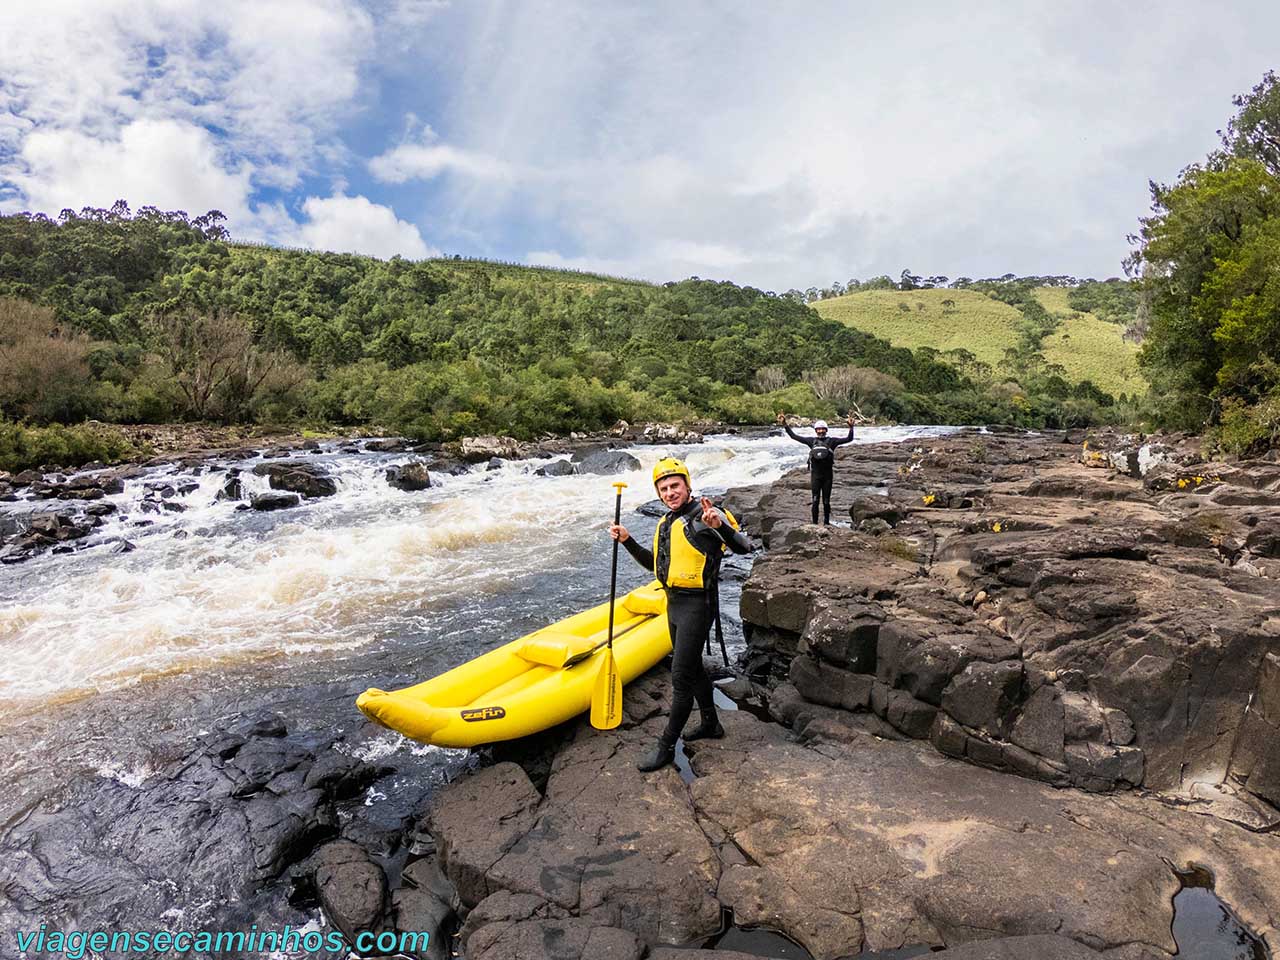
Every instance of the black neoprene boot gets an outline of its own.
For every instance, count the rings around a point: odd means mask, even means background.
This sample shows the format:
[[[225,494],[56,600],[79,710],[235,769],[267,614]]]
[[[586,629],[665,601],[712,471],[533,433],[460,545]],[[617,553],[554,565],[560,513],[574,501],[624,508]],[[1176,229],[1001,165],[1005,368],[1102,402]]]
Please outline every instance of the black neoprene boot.
[[[674,762],[675,749],[673,744],[668,744],[664,739],[659,739],[655,749],[643,759],[637,762],[636,767],[640,772],[649,772],[654,771]]]
[[[725,737],[725,731],[715,714],[708,716],[704,714],[698,727],[682,736],[686,742],[704,739],[719,739]]]

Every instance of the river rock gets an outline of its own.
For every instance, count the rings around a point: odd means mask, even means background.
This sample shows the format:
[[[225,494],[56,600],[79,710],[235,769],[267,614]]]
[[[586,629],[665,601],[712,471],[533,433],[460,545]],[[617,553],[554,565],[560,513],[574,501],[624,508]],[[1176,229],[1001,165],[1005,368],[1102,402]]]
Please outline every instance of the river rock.
[[[228,476],[215,498],[220,501],[240,501],[244,499],[243,483],[238,475]]]
[[[315,464],[297,461],[263,463],[253,468],[253,474],[261,476],[267,476],[272,489],[296,493],[310,499],[331,496],[337,494],[337,483]]]
[[[391,466],[385,472],[386,480],[390,486],[408,492],[414,492],[429,488],[431,484],[430,476],[425,463],[421,461],[412,461],[407,463]]]
[[[651,746],[665,720],[657,716],[604,737],[594,737],[584,728],[556,756],[543,797],[518,766],[504,762],[444,790],[430,819],[445,870],[465,904],[474,905],[504,890],[534,898],[519,909],[557,920],[574,916],[577,927],[621,928],[650,943],[685,943],[716,931],[721,918],[714,892],[719,863],[710,842],[689,813],[688,800],[679,776],[670,768],[651,778],[634,770],[634,760]],[[464,937],[469,955],[483,929],[472,912]],[[600,776],[606,763],[610,774]]]
[[[672,767],[639,777],[631,766],[664,724],[663,714],[611,731],[593,731],[581,720],[555,754],[544,795],[510,762],[478,772],[444,788],[431,824],[437,843],[454,858],[450,871],[469,876],[468,899],[475,903],[462,932],[467,956],[610,956],[587,947],[593,929],[623,956],[668,957],[664,945],[695,942],[718,931],[718,906],[731,908],[738,923],[776,928],[823,960],[916,945],[943,948],[958,958],[1079,958],[1106,955],[1145,960],[1171,957],[1172,900],[1180,882],[1166,863],[1204,862],[1218,877],[1219,891],[1254,930],[1274,939],[1280,903],[1280,836],[1260,835],[1222,821],[1206,832],[1204,816],[1137,796],[1100,798],[940,757],[929,744],[883,740],[849,726],[840,742],[825,736],[799,744],[782,728],[739,712],[721,712],[727,738],[686,745],[695,777],[686,789]],[[623,698],[668,699],[668,680],[660,673],[628,685]],[[712,910],[688,912],[701,895],[710,897]]]
[[[204,918],[211,928],[246,929],[251,921],[265,929],[293,914],[280,914],[284,900],[263,900],[263,888],[282,882],[290,866],[304,861],[323,841],[336,837],[339,827],[335,796],[322,786],[306,787],[306,775],[332,749],[333,735],[288,732],[278,716],[240,715],[219,722],[190,752],[158,762],[155,771],[139,780],[99,776],[68,778],[0,833],[0,888],[5,890],[0,916],[10,930],[44,922],[67,929],[89,927],[108,915],[121,924],[143,929],[175,904],[206,904]],[[377,769],[359,776],[379,777]]]
[[[601,450],[586,455],[576,465],[577,472],[581,474],[601,474],[605,475],[625,473],[640,469],[640,461],[627,452],[619,450]]]
[[[566,458],[560,458],[537,468],[533,473],[537,476],[548,476],[553,477],[573,475],[578,472],[576,465]]]
[[[520,454],[520,444],[514,438],[487,435],[476,437],[466,437],[451,447],[460,459],[469,463],[485,462],[495,457],[503,459],[518,459]]]
[[[365,931],[378,932],[388,900],[387,880],[383,869],[371,859],[361,846],[348,840],[334,840],[320,847],[314,856],[315,874],[314,885],[326,915],[342,932],[348,943],[354,943],[359,933]]]
[[[290,508],[298,506],[301,502],[300,496],[295,493],[275,492],[253,493],[250,498],[250,505],[254,510],[265,511],[271,511]]]
[[[408,450],[414,446],[413,441],[406,438],[381,438],[369,440],[364,443],[364,450],[368,452],[400,452]]]

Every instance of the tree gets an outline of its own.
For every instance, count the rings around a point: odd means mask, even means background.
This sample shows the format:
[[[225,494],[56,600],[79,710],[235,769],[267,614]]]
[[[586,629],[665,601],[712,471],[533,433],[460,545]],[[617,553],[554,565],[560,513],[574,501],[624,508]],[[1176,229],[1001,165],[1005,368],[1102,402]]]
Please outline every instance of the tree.
[[[86,336],[57,322],[52,309],[12,298],[0,298],[0,415],[15,419],[28,418],[41,422],[76,422],[92,409],[93,380],[88,360],[93,345]]]
[[[777,365],[763,367],[756,371],[753,383],[753,387],[757,392],[766,393],[781,389],[786,386],[788,381],[784,368]]]
[[[1280,80],[1273,71],[1268,71],[1250,93],[1233,97],[1232,102],[1240,111],[1229,121],[1225,131],[1218,131],[1224,148],[1234,156],[1253,159],[1262,164],[1272,176],[1280,177]]]
[[[301,379],[301,370],[289,362],[283,350],[267,351],[253,345],[251,334],[243,318],[226,312],[204,313],[188,310],[159,316],[150,323],[157,352],[167,368],[172,383],[180,393],[188,414],[197,420],[218,417],[232,422],[246,419],[254,399],[271,378],[284,374],[286,380]]]
[[[875,409],[885,400],[902,392],[903,384],[895,378],[871,368],[854,365],[846,365],[815,371],[806,371],[802,378],[812,386],[815,394],[821,399],[843,410],[855,405],[858,409]]]
[[[1184,414],[1180,426],[1193,427],[1212,413],[1216,400],[1223,396],[1253,397],[1275,385],[1265,374],[1264,360],[1280,360],[1280,344],[1275,343],[1275,322],[1266,311],[1276,298],[1274,265],[1280,252],[1274,221],[1280,214],[1280,182],[1257,160],[1231,157],[1216,166],[1192,164],[1172,187],[1152,184],[1153,215],[1142,220],[1137,248],[1126,263],[1139,273],[1146,332],[1138,361],[1159,392],[1167,396],[1169,409]]]

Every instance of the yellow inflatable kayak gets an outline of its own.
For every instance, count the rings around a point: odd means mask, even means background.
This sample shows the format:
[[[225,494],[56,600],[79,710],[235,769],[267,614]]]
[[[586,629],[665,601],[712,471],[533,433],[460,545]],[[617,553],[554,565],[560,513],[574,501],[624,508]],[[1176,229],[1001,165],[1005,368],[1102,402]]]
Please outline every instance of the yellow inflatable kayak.
[[[357,706],[370,719],[414,739],[444,747],[468,747],[517,738],[544,730],[588,710],[607,637],[609,606],[607,602],[497,648],[428,681],[392,692],[371,688],[357,698]],[[615,600],[614,657],[624,685],[643,673],[671,652],[664,593],[656,580]]]

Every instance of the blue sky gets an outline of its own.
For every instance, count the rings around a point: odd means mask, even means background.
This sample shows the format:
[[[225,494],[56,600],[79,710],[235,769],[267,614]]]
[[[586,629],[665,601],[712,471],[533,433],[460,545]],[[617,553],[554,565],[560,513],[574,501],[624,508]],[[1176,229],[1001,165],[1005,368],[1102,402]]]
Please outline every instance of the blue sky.
[[[1213,146],[1238,94],[1279,64],[1280,4],[1243,0],[1208,6],[1175,0],[1154,7],[1095,2],[733,3],[437,2],[433,0],[229,2],[90,0],[5,5],[0,18],[0,212],[130,204],[226,213],[233,236],[283,244],[418,258],[443,252],[596,269],[660,281],[698,275],[781,290],[885,273],[1116,275],[1147,200],[1147,179],[1169,180]]]

